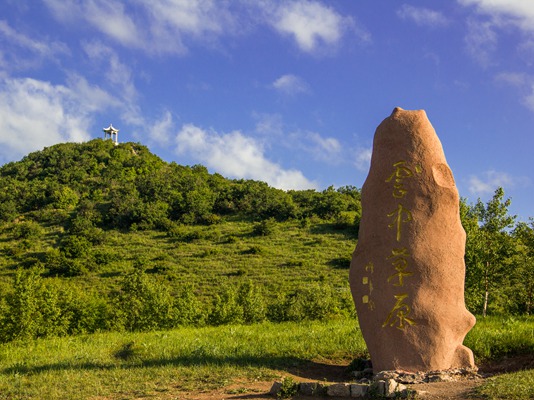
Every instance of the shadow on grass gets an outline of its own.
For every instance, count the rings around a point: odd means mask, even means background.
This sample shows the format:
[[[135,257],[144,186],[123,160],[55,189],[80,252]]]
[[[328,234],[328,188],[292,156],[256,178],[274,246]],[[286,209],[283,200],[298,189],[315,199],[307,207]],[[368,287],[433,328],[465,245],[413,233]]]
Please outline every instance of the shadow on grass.
[[[341,235],[348,239],[358,239],[358,228],[353,226],[338,226],[334,223],[321,223],[323,224],[318,224],[309,229],[311,234],[322,235],[326,234]]]
[[[113,363],[85,362],[81,363],[62,362],[33,366],[27,366],[22,364],[2,369],[1,373],[5,375],[34,375],[56,371],[94,371],[142,368],[175,367],[208,367],[219,368],[227,366],[232,367],[248,367],[267,368],[280,371],[284,371],[295,376],[305,379],[327,382],[336,382],[347,378],[346,365],[333,365],[292,357],[224,357],[202,356],[190,356],[165,359],[151,359],[145,360],[133,359],[128,361]]]
[[[351,259],[351,257],[339,257],[331,260],[327,262],[327,264],[335,269],[350,269]]]
[[[105,370],[160,367],[166,366],[183,367],[213,366],[214,368],[226,366],[241,367],[263,367],[275,369],[284,369],[293,368],[303,365],[310,361],[293,357],[258,357],[246,356],[238,357],[226,356],[222,357],[198,355],[181,357],[154,359],[141,359],[134,356],[128,361],[120,361],[107,363],[93,362],[82,362],[78,363],[69,361],[33,366],[28,366],[24,364],[19,364],[0,370],[2,374],[23,374],[27,375],[36,374],[52,371],[71,370],[82,370],[86,371],[95,370]]]

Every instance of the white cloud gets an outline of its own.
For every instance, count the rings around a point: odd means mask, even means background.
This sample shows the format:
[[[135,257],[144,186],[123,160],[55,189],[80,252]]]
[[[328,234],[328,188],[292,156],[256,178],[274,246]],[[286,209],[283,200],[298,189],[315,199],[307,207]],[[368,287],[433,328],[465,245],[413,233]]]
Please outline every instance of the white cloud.
[[[517,186],[526,186],[530,184],[530,179],[526,177],[513,177],[507,173],[492,170],[484,172],[482,177],[473,175],[469,179],[469,191],[474,194],[481,195],[492,193],[499,187],[508,188],[513,188]]]
[[[63,22],[74,23],[78,20],[84,20],[103,33],[120,43],[126,46],[130,46],[139,47],[142,42],[138,28],[132,18],[127,14],[123,3],[116,0],[83,0],[79,1],[51,0],[44,0],[45,3],[56,17]]]
[[[160,120],[152,124],[149,133],[149,137],[150,141],[155,143],[159,146],[165,146],[169,144],[171,136],[171,131],[174,126],[172,115],[168,110],[166,110]]]
[[[302,93],[308,93],[310,90],[308,84],[304,80],[297,76],[290,74],[285,74],[274,81],[272,85],[276,90],[282,93],[289,95],[294,95]]]
[[[56,85],[30,78],[14,79],[6,78],[0,84],[0,160],[4,162],[14,160],[28,153],[59,142],[72,141],[78,142],[90,139],[89,131],[92,113],[107,107],[114,106],[114,101],[104,91],[90,85],[81,77],[72,74],[69,79],[68,86]]]
[[[114,94],[128,102],[131,102],[137,98],[137,91],[133,82],[132,72],[130,68],[120,61],[120,60],[116,53],[110,48],[99,42],[84,43],[82,46],[85,52],[88,56],[91,62],[102,64],[105,66],[105,78],[113,85],[115,90]]]
[[[306,178],[300,171],[292,169],[286,170],[279,165],[267,159],[260,144],[252,138],[248,137],[237,131],[226,134],[222,134],[212,131],[206,131],[192,124],[184,124],[176,137],[176,150],[178,154],[188,153],[216,172],[229,177],[254,179],[264,181],[272,186],[282,189],[298,189],[317,188],[316,184]]]
[[[500,25],[509,24],[513,25],[526,32],[534,32],[534,2],[527,0],[458,0],[459,3],[465,6],[475,6],[478,12],[484,14],[489,15],[492,19],[494,23]]]
[[[505,32],[509,32],[511,27],[517,29],[523,34],[521,39],[517,41],[517,50],[520,55],[526,57],[528,62],[532,62],[532,54],[534,35],[534,2],[527,0],[456,0],[462,5],[468,7],[472,5],[477,16],[468,20],[468,33],[466,39],[467,48],[470,54],[485,67],[491,64],[491,56],[496,48],[498,38],[497,33]]]
[[[356,151],[355,165],[358,170],[363,171],[368,171],[370,167],[370,165],[372,154],[372,148],[358,148]]]
[[[342,146],[338,140],[332,137],[324,137],[315,132],[309,132],[305,134],[303,143],[301,145],[303,149],[312,155],[314,159],[326,161],[332,163],[338,163],[341,158],[340,156],[343,150]]]
[[[57,18],[63,22],[84,21],[101,32],[108,37],[129,48],[140,48],[152,53],[170,53],[183,54],[187,52],[188,48],[185,42],[189,39],[211,43],[219,36],[237,32],[233,14],[230,9],[229,3],[223,3],[213,0],[154,0],[150,1],[136,0],[126,3],[115,0],[81,0],[77,2],[68,2],[64,0],[45,0],[45,3]]]
[[[492,53],[497,49],[498,38],[493,25],[491,22],[474,20],[475,19],[469,19],[467,25],[468,31],[465,40],[466,49],[473,59],[475,59],[481,66],[486,67],[490,66],[493,63],[492,58]]]
[[[4,20],[0,20],[0,44],[5,40],[4,47],[5,52],[1,54],[0,65],[7,69],[24,69],[33,67],[44,59],[53,59],[59,55],[69,53],[68,47],[63,43],[57,41],[45,40],[38,40],[30,37],[14,29]],[[29,53],[23,56],[21,51],[12,51],[12,46],[16,46],[17,50],[21,49]]]
[[[331,8],[315,1],[301,1],[283,2],[281,6],[276,11],[272,23],[275,29],[279,32],[293,37],[300,49],[305,52],[312,53],[318,50],[334,46],[340,41],[345,30],[350,26],[354,26],[354,21],[349,17],[343,17]],[[361,37],[364,38],[363,32]]]
[[[397,10],[397,14],[401,19],[410,20],[414,22],[420,26],[428,26],[433,28],[446,26],[449,24],[449,20],[440,12],[426,8],[420,7],[416,7],[404,4]]]
[[[352,17],[342,15],[332,8],[318,1],[310,0],[297,0],[289,2],[258,1],[176,0],[134,0],[127,2],[115,0],[43,0],[56,19],[66,24],[84,24],[97,30],[107,37],[129,48],[142,49],[150,53],[161,54],[187,54],[192,41],[210,46],[219,46],[221,36],[239,35],[265,24],[272,26],[279,33],[292,37],[302,51],[314,54],[331,51],[341,40],[344,34],[349,30],[362,42],[369,42],[370,34],[355,22]]]

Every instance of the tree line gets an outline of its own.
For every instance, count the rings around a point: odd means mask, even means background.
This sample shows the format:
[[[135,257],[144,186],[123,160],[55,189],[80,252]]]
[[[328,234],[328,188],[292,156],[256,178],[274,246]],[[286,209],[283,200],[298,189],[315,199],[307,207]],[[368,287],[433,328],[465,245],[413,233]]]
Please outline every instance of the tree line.
[[[105,229],[158,229],[167,230],[175,224],[214,224],[225,216],[237,215],[257,220],[273,218],[279,221],[316,216],[320,218],[338,217],[343,211],[354,211],[360,215],[360,190],[353,186],[346,186],[336,189],[332,186],[322,191],[311,190],[285,191],[273,188],[261,181],[247,180],[229,180],[218,174],[210,174],[204,166],[198,165],[189,167],[165,162],[139,143],[125,143],[115,146],[108,140],[97,139],[84,143],[69,143],[59,144],[28,155],[18,162],[8,163],[0,168],[0,186],[5,189],[0,193],[0,221],[10,221],[22,214],[29,214],[34,221],[42,222],[64,223],[97,227]]]

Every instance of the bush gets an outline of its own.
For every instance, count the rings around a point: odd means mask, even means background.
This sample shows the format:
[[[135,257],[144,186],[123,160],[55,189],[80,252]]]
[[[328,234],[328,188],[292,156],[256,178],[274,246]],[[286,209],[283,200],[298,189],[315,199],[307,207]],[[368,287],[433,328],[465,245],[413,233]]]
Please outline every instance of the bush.
[[[261,322],[265,320],[266,316],[266,308],[264,298],[259,290],[251,281],[247,281],[238,287],[237,302],[241,308],[243,313],[243,322],[249,324]]]
[[[57,249],[51,249],[46,252],[45,259],[45,266],[48,270],[48,275],[55,276],[71,277],[85,274],[87,271],[83,262],[83,261],[77,259],[67,258],[63,252]]]
[[[13,234],[16,239],[36,240],[43,234],[44,230],[39,223],[32,221],[23,221],[25,222],[16,223],[13,227]]]
[[[269,320],[274,322],[293,321],[316,320],[324,320],[338,316],[352,314],[353,310],[349,296],[340,296],[331,285],[318,283],[315,283],[309,287],[300,289],[294,292],[283,295],[279,295],[269,306],[267,315]]]
[[[18,211],[16,202],[12,200],[7,200],[5,201],[0,201],[0,221],[5,222],[10,222],[14,220],[18,214]]]
[[[193,285],[184,285],[174,300],[174,325],[189,326],[193,325],[198,326],[204,324],[205,317],[203,307],[195,295]]]
[[[277,228],[277,224],[275,219],[274,218],[270,218],[265,220],[264,220],[255,224],[253,228],[253,232],[255,235],[262,236],[269,236],[275,233]]]
[[[164,329],[173,327],[173,316],[174,312],[172,298],[167,287],[157,283],[140,269],[135,269],[132,273],[128,274],[122,281],[120,291],[114,300],[116,311],[117,327],[122,327],[130,331],[142,331],[158,329]]]
[[[40,312],[39,295],[41,289],[42,283],[39,270],[35,269],[26,270],[17,270],[13,287],[14,291],[11,295],[7,296],[4,308],[5,310],[1,318],[0,325],[1,341],[9,341],[17,339],[31,339],[37,336],[38,331],[42,321],[42,316]]]
[[[67,257],[72,259],[79,258],[86,256],[92,246],[88,239],[82,236],[74,235],[70,235],[63,239],[61,246],[61,253]]]
[[[227,286],[223,288],[221,293],[216,295],[215,299],[213,301],[213,305],[208,317],[208,322],[212,325],[237,324],[243,322],[243,308],[238,302],[238,295],[235,287]]]
[[[109,310],[104,299],[98,296],[83,291],[61,286],[61,282],[57,280],[44,281],[41,277],[41,270],[35,269],[17,271],[13,286],[13,292],[2,301],[0,308],[0,341],[23,340],[34,339],[39,337],[62,336],[83,333],[90,333],[108,328]]]

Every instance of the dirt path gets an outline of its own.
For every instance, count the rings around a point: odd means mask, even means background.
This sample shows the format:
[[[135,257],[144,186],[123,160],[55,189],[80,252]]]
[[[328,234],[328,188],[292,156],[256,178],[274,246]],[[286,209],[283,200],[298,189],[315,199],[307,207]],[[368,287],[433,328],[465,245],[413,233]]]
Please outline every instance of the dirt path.
[[[164,400],[176,399],[193,400],[236,400],[240,399],[259,400],[272,400],[276,398],[269,394],[273,381],[252,382],[244,380],[237,381],[223,388],[212,391],[188,393],[170,391],[154,398]],[[474,388],[484,383],[484,378],[475,380],[466,380],[450,382],[441,382],[411,385],[406,385],[410,388],[421,392],[416,399],[429,400],[474,400],[469,395]],[[320,382],[329,383],[350,381],[350,377],[346,373],[346,365],[339,365],[316,362],[311,363],[286,371],[279,371],[281,377],[290,377],[296,382]],[[516,371],[524,369],[534,369],[534,354],[508,358],[481,366],[479,372],[485,375],[490,375]],[[331,400],[344,400],[348,398],[322,397],[311,397],[299,395],[293,398],[303,400],[307,399],[312,400],[326,399]]]

